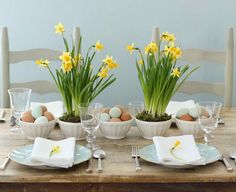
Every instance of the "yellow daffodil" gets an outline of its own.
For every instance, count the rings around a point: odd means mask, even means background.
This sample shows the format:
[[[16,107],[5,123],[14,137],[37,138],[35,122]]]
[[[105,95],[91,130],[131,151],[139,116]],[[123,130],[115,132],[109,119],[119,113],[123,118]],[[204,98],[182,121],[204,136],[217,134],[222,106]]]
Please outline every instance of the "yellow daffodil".
[[[55,26],[55,33],[58,34],[56,33],[60,34],[63,34],[65,31],[64,25],[60,22],[56,25]]]
[[[140,59],[139,62],[140,65],[143,65],[144,64],[142,59]]]
[[[80,54],[77,56],[76,56],[72,59],[74,67],[75,66],[77,66],[79,61],[82,60],[82,55]]]
[[[64,53],[60,56],[59,57],[60,60],[63,60],[61,61],[65,63],[71,61],[72,57],[71,59],[71,53],[69,52],[62,52]]]
[[[72,70],[73,66],[71,61],[66,62],[62,63],[62,68],[64,73],[69,72]]]
[[[98,76],[102,78],[106,78],[108,75],[108,68],[104,67],[105,68],[102,68],[100,72],[99,71]]]
[[[47,68],[50,62],[46,59],[45,60],[41,59],[40,60],[36,60],[35,63],[40,66],[45,68],[46,66]]]
[[[165,33],[162,33],[161,38],[162,41],[171,42],[171,41],[175,41],[176,38],[175,38],[174,34],[171,34],[167,32],[163,32]]]
[[[181,158],[176,156],[174,152],[174,150],[178,148],[181,144],[181,143],[178,139],[171,148],[170,151],[171,154],[177,159],[184,161],[185,160]]]
[[[104,45],[99,42],[101,41],[97,41],[95,45],[95,50],[100,51],[104,49]]]
[[[152,53],[154,53],[158,51],[158,47],[156,43],[154,42],[152,42],[146,46],[145,47],[145,54]]]
[[[60,152],[61,151],[60,146],[53,146],[51,152],[50,153],[50,157],[51,157],[55,154]]]
[[[127,45],[126,49],[130,52],[131,56],[134,50],[134,43],[133,43],[129,45]]]
[[[178,68],[174,68],[172,71],[171,75],[174,77],[180,77],[180,72]]]
[[[175,60],[181,57],[182,55],[182,51],[179,47],[176,47],[172,48],[171,54],[172,52],[173,57]]]
[[[114,62],[113,59],[113,57],[107,55],[105,59],[103,59],[103,62],[108,65],[109,64]]]
[[[114,69],[120,66],[119,65],[115,60],[114,62],[106,64],[108,65],[106,66],[110,69]]]

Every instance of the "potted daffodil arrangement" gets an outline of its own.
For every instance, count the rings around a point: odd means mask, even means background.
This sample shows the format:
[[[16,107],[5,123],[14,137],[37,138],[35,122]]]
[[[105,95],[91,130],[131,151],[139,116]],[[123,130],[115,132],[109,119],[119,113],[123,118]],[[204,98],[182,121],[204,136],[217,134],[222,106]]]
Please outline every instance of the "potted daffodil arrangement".
[[[110,56],[106,56],[106,58],[102,60],[100,67],[99,66],[97,71],[93,68],[92,64],[95,57],[98,52],[104,49],[104,45],[98,41],[94,44],[89,47],[84,57],[81,53],[81,44],[82,40],[81,36],[77,46],[73,41],[70,49],[68,41],[65,37],[65,29],[62,23],[58,23],[55,27],[55,32],[61,35],[65,46],[65,49],[59,57],[61,63],[61,67],[53,71],[48,60],[44,58],[36,61],[36,65],[37,64],[44,68],[48,69],[49,72],[56,85],[63,100],[64,106],[66,111],[63,116],[59,118],[59,125],[63,132],[66,137],[77,137],[77,139],[84,139],[85,133],[81,127],[80,119],[79,106],[81,103],[85,103],[89,104],[91,102],[106,88],[113,83],[116,79],[113,75],[108,73],[119,66],[115,60]],[[76,54],[75,50],[78,50]]]
[[[163,135],[170,126],[171,122],[171,115],[166,114],[166,109],[171,99],[191,73],[195,71],[199,67],[190,70],[188,65],[182,66],[177,66],[177,60],[181,57],[182,53],[181,49],[175,45],[175,38],[174,34],[166,32],[161,35],[158,45],[154,42],[152,42],[145,47],[144,54],[140,48],[136,47],[132,44],[128,45],[127,48],[131,55],[134,51],[137,51],[139,57],[136,61],[136,66],[138,74],[139,81],[142,89],[144,100],[145,110],[136,116],[136,122],[139,129],[144,138],[151,139],[156,135]]]

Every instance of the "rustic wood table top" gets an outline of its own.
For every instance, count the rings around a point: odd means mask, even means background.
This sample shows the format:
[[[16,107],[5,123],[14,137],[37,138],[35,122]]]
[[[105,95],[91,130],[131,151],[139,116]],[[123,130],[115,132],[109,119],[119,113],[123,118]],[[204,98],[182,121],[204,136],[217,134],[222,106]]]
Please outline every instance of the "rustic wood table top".
[[[97,161],[93,161],[94,165],[94,170],[92,174],[86,173],[87,162],[80,164],[69,169],[47,170],[40,170],[17,164],[17,163],[10,161],[8,165],[4,171],[0,171],[0,183],[73,183],[154,183],[193,183],[236,182],[236,171],[231,172],[227,172],[222,162],[216,162],[205,166],[201,166],[189,169],[178,169],[168,168],[140,160],[142,171],[136,173],[134,159],[131,158],[131,146],[134,145],[144,146],[152,143],[152,141],[144,139],[141,137],[136,127],[132,127],[127,137],[127,138],[119,140],[110,140],[103,137],[98,130],[96,142],[106,151],[106,158],[103,162],[104,169],[104,173],[97,173],[95,169]],[[227,158],[230,152],[236,151],[236,110],[229,108],[227,109],[223,109],[221,115],[225,122],[225,125],[220,125],[217,129],[213,131],[214,139],[212,144],[222,152]],[[14,148],[34,143],[33,141],[27,140],[22,133],[11,133],[9,122],[9,111],[5,114],[6,122],[0,124],[0,164],[3,162],[8,153]],[[59,128],[56,128],[49,138],[58,140],[64,138]],[[165,136],[176,135],[180,135],[180,131],[176,128],[170,128]],[[229,160],[235,171],[236,169],[235,164],[233,160]],[[85,146],[86,141],[78,141],[78,143]]]

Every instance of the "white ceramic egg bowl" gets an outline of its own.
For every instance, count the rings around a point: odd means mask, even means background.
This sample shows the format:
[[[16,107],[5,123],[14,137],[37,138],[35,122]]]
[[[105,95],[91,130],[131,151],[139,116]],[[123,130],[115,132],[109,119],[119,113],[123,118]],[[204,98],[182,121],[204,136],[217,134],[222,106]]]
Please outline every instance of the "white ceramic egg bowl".
[[[100,123],[100,127],[101,131],[105,138],[112,139],[121,139],[126,137],[131,127],[133,119],[130,119],[132,120],[117,122],[102,122]]]
[[[56,123],[56,120],[53,120],[46,123],[34,123],[24,122],[20,120],[19,119],[19,124],[21,129],[23,130],[24,134],[27,139],[33,140],[37,137],[48,138],[50,134],[54,128]]]
[[[203,137],[204,133],[204,131],[202,130],[198,121],[187,121],[181,120],[177,118],[176,119],[175,121],[177,126],[180,130],[183,136],[184,135],[193,135],[194,137],[194,138],[198,139]]]

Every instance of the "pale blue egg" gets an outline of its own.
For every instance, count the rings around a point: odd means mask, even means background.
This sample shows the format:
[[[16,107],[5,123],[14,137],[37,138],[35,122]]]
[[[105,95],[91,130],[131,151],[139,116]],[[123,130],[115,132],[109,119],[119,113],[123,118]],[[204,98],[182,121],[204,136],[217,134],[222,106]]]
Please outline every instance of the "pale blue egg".
[[[114,107],[110,109],[109,114],[112,118],[119,118],[120,117],[122,112],[121,112],[120,108],[116,107]]]
[[[110,119],[110,115],[106,113],[101,113],[100,120],[102,122],[108,122]]]
[[[199,117],[199,113],[197,107],[193,107],[189,109],[189,115],[191,115],[194,119],[195,117],[195,119]]]
[[[178,110],[176,114],[176,117],[179,118],[183,115],[185,115],[189,113],[189,110],[187,108],[183,108],[179,110]]]
[[[38,124],[41,123],[47,123],[48,121],[48,120],[45,116],[41,116],[37,118],[34,123]]]
[[[36,119],[41,116],[44,114],[42,114],[42,110],[41,106],[36,106],[36,107],[32,109],[31,115]]]

